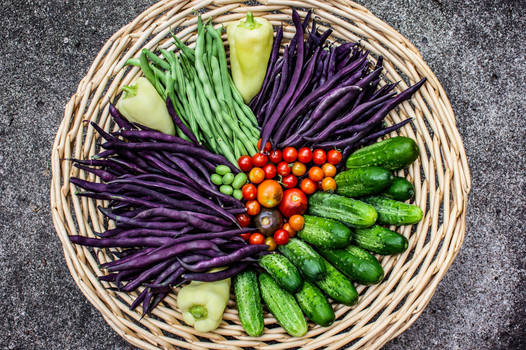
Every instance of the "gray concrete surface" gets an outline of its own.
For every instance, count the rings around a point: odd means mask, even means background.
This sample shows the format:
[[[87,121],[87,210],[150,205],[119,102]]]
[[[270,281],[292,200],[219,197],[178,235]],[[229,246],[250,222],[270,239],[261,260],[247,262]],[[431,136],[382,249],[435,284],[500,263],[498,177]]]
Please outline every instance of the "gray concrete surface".
[[[473,177],[473,189],[470,196],[465,244],[450,271],[439,285],[436,294],[420,318],[402,335],[388,344],[385,349],[526,349],[526,259],[525,226],[526,216],[525,169],[526,137],[525,79],[526,65],[526,3],[522,0],[509,1],[445,0],[370,0],[361,2],[410,39],[419,49],[444,86],[451,100],[465,144]],[[0,146],[0,349],[127,349],[131,347],[106,325],[103,319],[81,294],[68,273],[59,242],[55,237],[48,206],[49,180],[49,156],[53,138],[63,114],[63,107],[106,39],[153,2],[144,0],[94,1],[8,1],[0,4]]]

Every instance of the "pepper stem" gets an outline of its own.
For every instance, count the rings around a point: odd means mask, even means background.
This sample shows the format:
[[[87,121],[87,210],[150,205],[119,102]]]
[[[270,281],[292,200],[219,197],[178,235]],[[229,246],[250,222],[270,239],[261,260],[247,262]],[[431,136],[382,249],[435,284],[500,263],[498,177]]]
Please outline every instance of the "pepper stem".
[[[251,11],[247,12],[246,18],[244,22],[241,22],[242,26],[246,28],[251,30],[256,28],[260,26],[260,23],[256,22],[252,13]]]
[[[137,93],[137,87],[136,85],[132,86],[124,85],[122,88],[122,89],[125,93],[126,96],[124,97],[132,97],[136,95]]]
[[[208,314],[206,307],[202,305],[192,305],[194,306],[190,307],[189,311],[196,320],[199,320],[207,318]]]

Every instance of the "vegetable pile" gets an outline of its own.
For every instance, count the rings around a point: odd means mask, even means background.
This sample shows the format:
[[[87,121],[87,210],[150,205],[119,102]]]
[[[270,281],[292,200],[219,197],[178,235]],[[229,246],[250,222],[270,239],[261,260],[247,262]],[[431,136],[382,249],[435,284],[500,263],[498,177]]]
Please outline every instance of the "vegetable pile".
[[[160,55],[146,49],[127,63],[140,67],[144,76],[124,88],[116,107],[110,103],[110,113],[119,129],[108,133],[94,123],[90,125],[100,134],[102,151],[90,160],[74,159],[74,166],[101,179],[96,182],[73,176],[70,182],[80,189],[75,195],[106,201],[97,209],[115,225],[95,238],[70,236],[72,243],[101,248],[110,248],[116,259],[100,265],[108,274],[98,277],[119,292],[140,292],[130,308],[141,305],[146,315],[179,285],[177,302],[185,322],[203,333],[218,327],[229,298],[231,279],[241,323],[249,336],[259,336],[264,332],[263,303],[290,336],[303,336],[308,330],[306,319],[325,327],[336,319],[331,301],[348,305],[357,304],[359,296],[353,282],[367,285],[381,282],[385,273],[375,255],[401,254],[409,247],[407,238],[385,226],[416,225],[423,217],[422,209],[406,202],[414,197],[414,186],[406,179],[392,174],[411,165],[421,152],[413,139],[399,136],[376,142],[379,138],[405,125],[410,119],[386,128],[382,121],[395,106],[408,99],[425,82],[425,78],[397,95],[393,91],[397,84],[382,84],[382,57],[373,65],[366,52],[356,43],[326,44],[331,30],[319,34],[314,20],[307,36],[310,12],[302,23],[296,10],[291,15],[297,32],[280,55],[283,28],[278,29],[274,42],[272,24],[249,13],[246,19],[228,25],[227,34],[230,47],[231,74],[228,67],[220,29],[198,19],[198,36],[194,50],[174,36],[177,53],[160,49]]]

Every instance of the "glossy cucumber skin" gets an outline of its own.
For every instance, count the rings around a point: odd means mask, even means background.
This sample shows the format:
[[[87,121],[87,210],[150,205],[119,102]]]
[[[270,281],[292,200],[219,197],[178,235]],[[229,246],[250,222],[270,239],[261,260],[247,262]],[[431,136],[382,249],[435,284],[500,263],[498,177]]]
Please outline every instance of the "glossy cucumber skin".
[[[353,233],[353,243],[362,248],[371,252],[382,255],[390,255],[399,254],[405,251],[408,246],[408,240],[403,235],[384,227],[376,225],[372,227],[363,229],[356,229]]]
[[[418,206],[409,204],[380,196],[365,197],[362,200],[372,205],[378,213],[378,218],[377,223],[383,225],[396,225],[398,226],[403,225],[416,224],[423,218],[423,212]]]
[[[314,283],[328,296],[337,302],[350,306],[356,304],[358,300],[358,293],[351,281],[324,258],[322,258],[326,268],[326,276],[322,279]]]
[[[389,170],[375,166],[350,169],[339,173],[334,178],[337,184],[336,193],[348,197],[358,197],[380,193],[389,187],[395,178]]]
[[[346,168],[358,168],[372,166],[379,166],[391,170],[398,170],[406,167],[418,158],[419,152],[418,146],[414,140],[410,138],[401,136],[397,136],[373,144],[362,148],[350,155],[346,161]]]
[[[264,256],[259,259],[259,265],[269,273],[276,281],[279,285],[290,293],[294,293],[300,289],[303,282],[299,272],[292,262],[283,255],[276,253],[272,253]]]
[[[325,327],[330,325],[334,322],[335,316],[334,311],[326,298],[320,290],[314,285],[305,280],[301,290],[294,295],[301,309],[307,318],[317,324]]]
[[[278,249],[284,255],[297,267],[303,276],[310,280],[314,281],[322,279],[326,273],[325,266],[320,255],[311,247],[306,243],[299,239],[295,238],[290,238],[289,242],[284,245],[280,245]]]
[[[335,220],[308,215],[304,215],[305,223],[303,229],[297,232],[297,236],[306,242],[316,247],[331,249],[332,248],[342,248],[348,245],[351,237],[351,230],[343,224]]]
[[[400,177],[395,177],[392,183],[386,190],[383,195],[392,199],[400,201],[405,201],[413,198],[414,194],[414,187],[407,179]]]
[[[259,282],[262,296],[265,303],[278,322],[285,330],[289,335],[299,337],[304,335],[307,331],[307,324],[300,307],[296,301],[292,294],[281,288],[279,286],[269,274],[265,273],[261,273],[259,276]]]
[[[242,325],[249,336],[258,336],[263,333],[264,325],[260,292],[256,271],[251,270],[247,270],[242,272],[234,277],[234,291],[238,310],[238,314]]]
[[[336,220],[341,222],[350,227],[363,228],[372,226],[376,222],[377,216],[376,210],[370,205],[361,201],[342,196],[340,195],[323,192],[315,192],[309,199],[308,214]]]
[[[383,269],[375,257],[363,249],[353,245],[350,245],[344,249],[332,250],[320,250],[321,254],[340,271],[352,280],[365,285],[380,283],[384,276]]]

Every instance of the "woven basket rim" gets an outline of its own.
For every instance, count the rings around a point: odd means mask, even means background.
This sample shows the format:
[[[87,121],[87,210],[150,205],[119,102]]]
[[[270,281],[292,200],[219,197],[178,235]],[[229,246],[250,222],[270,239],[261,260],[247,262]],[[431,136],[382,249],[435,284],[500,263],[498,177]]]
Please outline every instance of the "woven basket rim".
[[[376,17],[364,7],[349,0],[322,1],[318,0],[294,1],[264,0],[253,6],[236,0],[212,0],[196,1],[164,0],[153,5],[115,33],[107,40],[66,106],[63,120],[58,129],[51,154],[52,172],[50,199],[53,222],[62,245],[68,269],[83,294],[99,310],[106,321],[116,332],[133,345],[145,349],[202,348],[273,348],[280,349],[300,347],[311,349],[322,347],[337,349],[351,343],[351,349],[375,349],[402,333],[416,320],[430,300],[436,288],[457,255],[464,238],[466,208],[471,179],[463,143],[457,129],[453,112],[445,91],[414,45],[394,29]],[[73,197],[69,177],[80,173],[64,159],[93,154],[95,147],[93,130],[82,126],[83,119],[97,120],[107,130],[112,127],[106,106],[122,84],[129,83],[138,73],[138,69],[122,70],[125,61],[143,47],[169,47],[169,42],[163,39],[172,24],[187,25],[177,35],[191,42],[195,25],[192,9],[205,7],[209,10],[204,16],[210,15],[223,21],[240,18],[248,7],[257,15],[266,15],[274,25],[290,16],[291,8],[313,8],[315,14],[334,29],[333,37],[357,40],[366,48],[385,57],[387,78],[401,80],[400,88],[407,88],[407,76],[413,83],[416,77],[425,75],[429,81],[413,98],[413,102],[404,104],[389,116],[393,122],[409,115],[414,118],[414,128],[404,127],[400,133],[414,138],[425,154],[406,173],[415,182],[416,204],[423,208],[424,218],[411,233],[411,226],[400,230],[406,237],[410,236],[410,249],[400,256],[382,258],[387,277],[381,284],[369,287],[359,287],[360,301],[354,308],[335,304],[337,321],[330,327],[310,327],[306,337],[289,338],[269,314],[265,315],[266,332],[259,338],[252,338],[243,333],[232,299],[225,314],[225,321],[216,332],[202,334],[183,324],[180,315],[175,309],[175,299],[171,298],[154,312],[154,317],[146,317],[139,322],[140,314],[126,310],[131,297],[107,290],[97,279],[98,260],[109,259],[103,250],[96,250],[95,256],[86,248],[70,244],[67,234],[93,235],[92,231],[99,228],[103,222],[94,209],[94,201]]]

